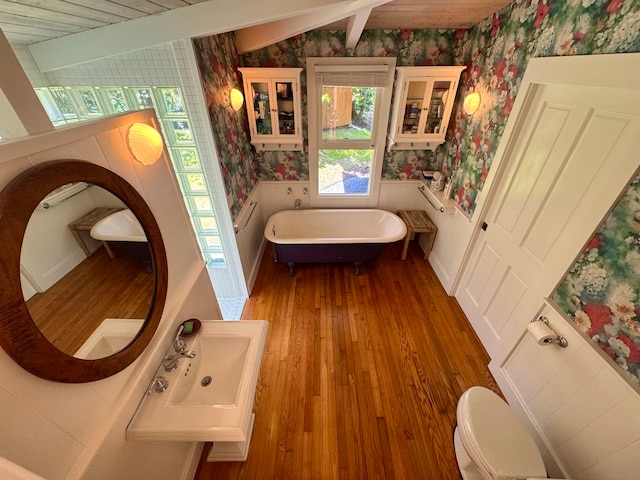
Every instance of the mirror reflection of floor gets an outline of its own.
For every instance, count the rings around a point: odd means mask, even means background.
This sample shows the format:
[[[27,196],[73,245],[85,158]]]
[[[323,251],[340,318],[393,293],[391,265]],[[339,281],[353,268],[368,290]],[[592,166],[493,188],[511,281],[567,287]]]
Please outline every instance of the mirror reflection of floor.
[[[141,262],[123,255],[110,258],[102,246],[57,283],[46,291],[35,295],[26,302],[32,317],[46,337],[59,349],[72,355],[80,348],[98,326],[107,318],[137,319],[146,317],[149,311],[155,287],[155,275],[146,273],[145,266]]]

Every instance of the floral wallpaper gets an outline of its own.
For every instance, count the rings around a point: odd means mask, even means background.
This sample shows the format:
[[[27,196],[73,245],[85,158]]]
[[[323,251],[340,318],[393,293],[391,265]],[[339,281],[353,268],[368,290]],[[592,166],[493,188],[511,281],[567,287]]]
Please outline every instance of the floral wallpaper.
[[[453,195],[466,213],[473,214],[478,196],[490,170],[494,155],[513,105],[528,61],[530,57],[640,51],[640,2],[636,0],[517,0],[469,30],[365,30],[355,49],[345,49],[345,31],[319,30],[308,32],[242,56],[237,55],[231,33],[194,41],[203,73],[203,83],[210,104],[215,134],[228,145],[229,152],[243,152],[235,156],[220,155],[226,180],[242,188],[228,190],[235,196],[234,211],[241,204],[256,178],[264,180],[309,180],[309,166],[307,152],[255,152],[249,143],[245,113],[232,118],[229,112],[211,107],[220,104],[216,92],[232,83],[241,86],[241,79],[235,69],[237,65],[256,67],[304,67],[307,56],[396,56],[398,65],[466,65],[447,136],[447,142],[433,153],[429,151],[392,151],[385,155],[382,178],[392,180],[417,179],[422,170],[440,170],[454,180]],[[481,108],[471,118],[462,112],[460,101],[470,91],[478,91],[482,97]],[[306,76],[303,70],[301,77],[303,116],[303,134],[307,139],[306,92]],[[225,125],[230,123],[236,133],[225,131]]]
[[[467,70],[463,73],[461,98],[471,91],[479,92],[482,99],[481,108],[470,118],[458,108],[445,154],[440,155],[443,170],[450,173],[454,181],[454,195],[460,206],[469,214],[473,214],[478,193],[481,191],[490,169],[494,154],[515,100],[528,60],[533,57],[632,52],[640,50],[640,1],[634,0],[517,0],[470,30],[458,32],[455,64],[467,65]]]
[[[365,30],[355,49],[345,49],[345,31],[316,30],[302,34],[259,50],[241,56],[240,62],[245,66],[260,67],[306,67],[306,57],[347,57],[352,56],[363,57],[386,56],[397,57],[397,66],[424,65],[450,65],[453,61],[453,53],[454,31],[418,30]],[[261,180],[309,180],[309,167],[308,156],[306,152],[265,152],[257,154]],[[433,170],[438,168],[435,155],[429,151],[398,151],[387,153],[384,160],[382,177],[386,179],[419,179],[422,170]],[[301,75],[303,137],[308,138],[308,127],[306,105],[306,70]]]
[[[626,377],[631,379],[636,385],[640,385],[640,175],[635,178],[626,192],[588,244],[562,283],[553,295],[553,299],[592,340],[614,360]]]
[[[232,217],[236,217],[258,180],[258,170],[255,161],[255,153],[251,144],[247,115],[245,109],[235,112],[230,108],[229,92],[231,88],[242,86],[242,80],[238,70],[238,58],[233,34],[222,34],[193,40],[196,56],[198,62],[203,90],[208,109],[220,166],[227,194],[232,193],[233,204],[230,208]]]

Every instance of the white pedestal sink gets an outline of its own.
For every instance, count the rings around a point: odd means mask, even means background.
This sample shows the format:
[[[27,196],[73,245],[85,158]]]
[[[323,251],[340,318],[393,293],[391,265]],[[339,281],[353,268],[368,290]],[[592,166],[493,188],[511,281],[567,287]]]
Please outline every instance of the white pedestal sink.
[[[256,386],[269,322],[259,320],[243,321],[203,321],[200,331],[193,337],[186,337],[187,349],[197,352],[195,358],[180,358],[177,370],[167,373],[161,364],[155,376],[164,376],[170,383],[164,392],[152,392],[144,397],[127,429],[126,438],[132,441],[151,440],[215,442],[208,461],[233,461],[246,460],[253,424],[253,406]]]

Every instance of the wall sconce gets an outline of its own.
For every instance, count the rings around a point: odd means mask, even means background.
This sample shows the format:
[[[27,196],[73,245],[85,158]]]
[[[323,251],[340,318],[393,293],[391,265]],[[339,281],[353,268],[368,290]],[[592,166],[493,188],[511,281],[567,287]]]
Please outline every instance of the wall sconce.
[[[478,92],[472,92],[465,97],[463,104],[463,109],[467,115],[472,115],[479,109],[481,98]]]
[[[163,150],[163,140],[159,132],[153,127],[147,124],[141,123],[134,123],[128,128],[126,139],[127,146],[132,156],[143,165],[153,165],[160,157]]]
[[[229,99],[230,103],[229,106],[236,112],[240,110],[243,105],[244,101],[244,97],[242,92],[236,88],[231,88],[229,95]]]

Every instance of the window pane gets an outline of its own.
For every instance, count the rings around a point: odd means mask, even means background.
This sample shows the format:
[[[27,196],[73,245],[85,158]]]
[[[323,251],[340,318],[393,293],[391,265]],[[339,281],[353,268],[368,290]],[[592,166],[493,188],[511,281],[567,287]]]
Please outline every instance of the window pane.
[[[150,89],[146,88],[138,88],[133,90],[138,108],[139,109],[154,108],[153,101]]]
[[[213,233],[218,233],[217,228],[217,222],[215,218],[211,216],[209,217],[196,217],[196,221],[198,226],[198,231],[202,232]]]
[[[129,107],[125,99],[124,93],[121,88],[106,88],[103,89],[111,107],[113,112],[120,113],[128,111]]]
[[[86,114],[91,115],[102,115],[102,110],[92,88],[79,88],[75,89],[81,102]]]
[[[203,173],[191,173],[189,174],[180,174],[180,177],[185,185],[185,187],[188,193],[206,193],[207,191]]]
[[[173,121],[168,121],[166,124],[169,129],[169,133],[171,137],[176,144],[181,144],[188,143],[193,144],[194,142],[190,127],[189,122],[185,120],[177,120]]]
[[[294,101],[293,92],[293,84],[290,82],[276,82],[277,101],[278,111],[278,131],[280,135],[295,135]]]
[[[348,140],[370,140],[374,116],[374,110],[376,91],[376,87],[343,87],[322,85],[322,137],[325,141]]]
[[[318,179],[318,191],[320,195],[333,195],[337,194],[358,195],[369,195],[370,183],[370,175],[373,158],[373,149],[364,150],[319,150]]]
[[[178,88],[160,88],[159,90],[162,100],[163,109],[166,114],[184,114],[186,113],[183,101],[182,100],[181,90]]]
[[[405,108],[405,113],[403,119],[402,134],[411,134],[418,135],[418,127],[423,107],[423,103],[425,92],[427,85],[427,81],[410,81],[408,84],[407,94]]]
[[[274,134],[271,119],[271,110],[268,84],[265,82],[254,82],[251,84],[253,92],[253,105],[255,113],[256,125],[256,130],[257,134],[268,135]]]
[[[53,99],[51,94],[48,89],[44,88],[36,88],[34,90],[46,112],[49,118],[54,125],[62,124],[66,123],[65,119],[60,110]]]
[[[427,121],[424,133],[428,134],[433,133],[439,133],[443,126],[441,125],[446,104],[446,97],[448,96],[448,92],[451,86],[451,82],[447,81],[439,81],[434,83],[432,95],[429,106]]]
[[[197,214],[200,213],[213,213],[213,209],[210,198],[207,196],[190,196],[186,198],[191,206],[191,211]]]
[[[179,148],[181,149],[176,149],[177,155],[180,160],[179,168],[182,170],[200,170],[201,166],[197,152],[195,148]]]
[[[67,121],[68,120],[78,118],[76,111],[71,102],[65,90],[61,87],[52,87],[49,89],[58,107]]]

